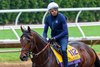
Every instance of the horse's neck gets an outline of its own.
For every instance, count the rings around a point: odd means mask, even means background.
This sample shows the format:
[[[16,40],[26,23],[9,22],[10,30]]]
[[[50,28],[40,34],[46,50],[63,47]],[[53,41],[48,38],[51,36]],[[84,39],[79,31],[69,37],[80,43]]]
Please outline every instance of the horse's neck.
[[[40,57],[40,58],[37,59],[41,61],[41,60],[44,61],[42,60],[46,61],[48,58],[54,61],[57,61],[53,59],[55,59],[54,53],[53,55],[51,48],[50,50],[50,47],[47,47],[45,50],[44,52],[43,50],[43,52]],[[40,52],[43,48],[44,49],[44,48],[47,44],[47,43],[42,37],[35,33],[35,38],[36,44],[38,48],[39,50],[40,48]]]
[[[47,43],[44,41],[42,37],[35,33],[34,32],[34,36],[33,36],[35,40],[35,42],[37,49],[38,52],[37,53],[41,52],[45,47]],[[35,61],[36,64],[40,64],[45,62],[48,58],[49,49],[47,49],[49,48],[45,49],[42,53],[38,55],[38,57]],[[42,59],[42,63],[41,61]]]
[[[45,42],[44,40],[38,33],[34,32],[33,35],[34,41],[36,45],[37,51],[41,51],[47,44],[46,40]]]

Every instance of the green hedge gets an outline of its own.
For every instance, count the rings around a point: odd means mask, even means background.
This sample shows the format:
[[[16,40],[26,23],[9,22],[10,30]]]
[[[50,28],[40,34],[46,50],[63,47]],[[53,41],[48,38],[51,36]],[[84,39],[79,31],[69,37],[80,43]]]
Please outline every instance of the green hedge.
[[[75,8],[90,7],[99,7],[100,5],[100,0],[0,0],[0,8],[1,10],[10,9],[27,9],[42,8],[46,8],[48,4],[50,1],[54,1],[58,3],[61,9],[62,8]],[[25,12],[21,14],[19,21],[20,24],[24,23],[25,24],[36,24],[36,23],[40,24],[42,20],[44,13],[45,12],[33,12],[29,13]],[[93,21],[99,21],[100,19],[99,20],[100,16],[100,11],[86,11],[82,12],[79,18],[79,21],[90,21],[88,22]],[[0,24],[12,24],[15,22],[16,16],[19,14],[17,13],[1,13],[0,16]],[[65,15],[68,19],[68,21],[73,22],[75,21],[75,18],[78,12],[61,12],[65,14]]]

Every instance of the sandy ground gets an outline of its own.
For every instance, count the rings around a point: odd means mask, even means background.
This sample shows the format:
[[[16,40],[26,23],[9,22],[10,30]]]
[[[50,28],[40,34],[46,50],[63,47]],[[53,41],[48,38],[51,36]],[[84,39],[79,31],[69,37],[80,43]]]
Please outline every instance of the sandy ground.
[[[32,67],[31,61],[24,61],[26,62],[21,62],[11,63],[3,62],[5,63],[0,63],[0,67]]]
[[[98,56],[100,60],[100,52],[98,55]]]
[[[5,63],[0,63],[0,67],[32,67],[31,61],[29,60],[30,61],[20,62],[15,63],[11,63],[3,62]],[[98,55],[100,59],[100,52]]]

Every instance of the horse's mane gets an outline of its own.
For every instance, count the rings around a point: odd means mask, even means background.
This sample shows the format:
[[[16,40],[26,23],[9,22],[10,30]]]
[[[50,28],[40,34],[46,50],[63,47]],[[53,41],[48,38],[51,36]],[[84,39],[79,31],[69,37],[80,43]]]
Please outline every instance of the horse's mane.
[[[33,30],[31,30],[31,32],[38,36],[40,39],[46,43],[48,42],[39,34],[35,31]]]

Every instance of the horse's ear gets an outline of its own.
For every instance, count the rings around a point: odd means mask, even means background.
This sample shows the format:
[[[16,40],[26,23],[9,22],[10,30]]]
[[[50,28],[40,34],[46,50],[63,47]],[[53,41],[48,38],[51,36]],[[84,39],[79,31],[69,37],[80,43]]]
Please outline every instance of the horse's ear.
[[[28,25],[28,31],[31,32],[31,29]]]
[[[23,30],[22,26],[20,26],[22,32],[24,32],[24,28]]]

